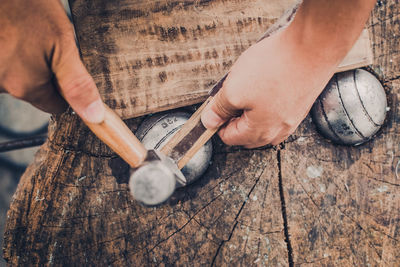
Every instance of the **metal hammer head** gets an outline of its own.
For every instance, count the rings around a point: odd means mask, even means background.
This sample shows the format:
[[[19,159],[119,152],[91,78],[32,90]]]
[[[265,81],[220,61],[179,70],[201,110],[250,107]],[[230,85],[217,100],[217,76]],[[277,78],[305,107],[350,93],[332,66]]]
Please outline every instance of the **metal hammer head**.
[[[176,187],[178,187],[186,185],[186,179],[173,160],[155,150],[149,150],[145,161],[142,166],[136,169],[131,175],[129,185],[131,193],[135,199],[142,202],[143,204],[151,206],[160,204],[167,200],[173,193]]]

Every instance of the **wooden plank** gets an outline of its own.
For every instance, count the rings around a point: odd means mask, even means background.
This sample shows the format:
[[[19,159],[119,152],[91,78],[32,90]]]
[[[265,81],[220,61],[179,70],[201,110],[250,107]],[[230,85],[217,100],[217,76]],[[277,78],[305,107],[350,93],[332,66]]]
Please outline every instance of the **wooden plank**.
[[[388,1],[384,5],[376,7],[368,25],[374,45],[375,70],[379,71],[386,87],[391,110],[383,128],[374,140],[358,147],[337,146],[329,143],[317,134],[314,127],[308,118],[296,133],[292,142],[287,144],[281,153],[282,173],[290,238],[293,249],[293,261],[295,265],[342,266],[400,266],[400,181],[399,177],[400,155],[399,115],[400,111],[399,102],[400,90],[399,67],[400,63],[399,38],[400,9],[396,1]]]
[[[71,4],[74,23],[82,57],[89,71],[93,76],[105,102],[123,118],[130,118],[154,112],[190,105],[204,101],[211,86],[223,76],[242,52],[252,44],[283,14],[284,10],[293,5],[298,0],[273,0],[269,1],[259,0],[218,0],[196,1],[191,0],[143,1],[121,0],[117,2],[100,0],[71,0]],[[356,47],[342,64],[340,70],[363,66],[370,64],[368,56],[370,48],[366,31]]]
[[[352,48],[343,60],[339,65],[337,71],[338,72],[354,69],[367,66],[373,64],[373,56],[371,46],[368,29],[364,29],[361,34],[359,38],[353,46]]]

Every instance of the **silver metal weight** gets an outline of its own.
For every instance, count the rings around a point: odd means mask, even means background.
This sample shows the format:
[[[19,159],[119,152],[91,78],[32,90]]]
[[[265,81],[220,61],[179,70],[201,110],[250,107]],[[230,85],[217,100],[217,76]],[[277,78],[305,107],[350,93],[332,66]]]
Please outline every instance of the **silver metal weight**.
[[[319,132],[325,137],[338,144],[351,145],[359,145],[369,140],[380,128],[385,120],[387,109],[387,104],[386,95],[382,85],[376,77],[367,71],[359,69],[338,73],[334,75],[314,104],[311,111],[313,121],[316,125]]]
[[[171,111],[153,115],[145,119],[141,124],[135,134],[147,149],[153,149],[160,150],[191,116],[191,114],[183,111]],[[186,178],[188,184],[192,183],[204,174],[211,162],[212,153],[213,149],[211,139],[193,156],[193,158],[183,167],[182,172]]]

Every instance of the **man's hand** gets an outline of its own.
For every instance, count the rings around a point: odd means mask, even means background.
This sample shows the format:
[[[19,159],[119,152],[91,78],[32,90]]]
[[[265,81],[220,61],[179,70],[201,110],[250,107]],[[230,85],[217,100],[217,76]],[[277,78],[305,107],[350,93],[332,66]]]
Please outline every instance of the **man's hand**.
[[[104,107],[96,86],[92,78],[88,73],[81,60],[75,42],[72,26],[67,17],[62,6],[58,0],[38,0],[34,1],[10,0],[1,0],[0,5],[0,92],[7,92],[20,99],[25,100],[44,111],[52,113],[59,113],[65,110],[67,106],[66,100],[71,106],[84,120],[94,123],[102,122],[104,116]]]
[[[304,0],[291,25],[286,29],[252,46],[242,54],[232,68],[221,89],[202,115],[202,122],[208,128],[215,128],[228,121],[219,132],[221,138],[227,145],[242,145],[248,148],[252,148],[270,144],[276,145],[286,139],[297,127],[307,114],[313,103],[334,73],[337,66],[349,51],[361,32],[363,27],[376,0]],[[241,117],[231,119],[231,115],[243,110]]]

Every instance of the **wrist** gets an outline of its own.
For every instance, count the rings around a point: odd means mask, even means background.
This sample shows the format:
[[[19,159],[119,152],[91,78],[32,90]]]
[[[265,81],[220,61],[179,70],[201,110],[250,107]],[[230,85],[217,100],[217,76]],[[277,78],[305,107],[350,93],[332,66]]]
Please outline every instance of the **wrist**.
[[[284,34],[286,41],[292,44],[295,50],[320,64],[334,65],[338,65],[351,48],[359,36],[374,4],[375,0],[353,0],[355,1],[339,0],[334,1],[326,0],[304,0],[297,13],[293,21],[285,31]]]
[[[342,40],[334,39],[328,34],[320,31],[312,25],[308,25],[306,21],[300,20],[295,21],[282,33],[282,37],[285,43],[288,44],[289,48],[294,54],[299,59],[314,65],[316,66],[337,66],[345,56],[351,47],[351,44],[345,45]]]

